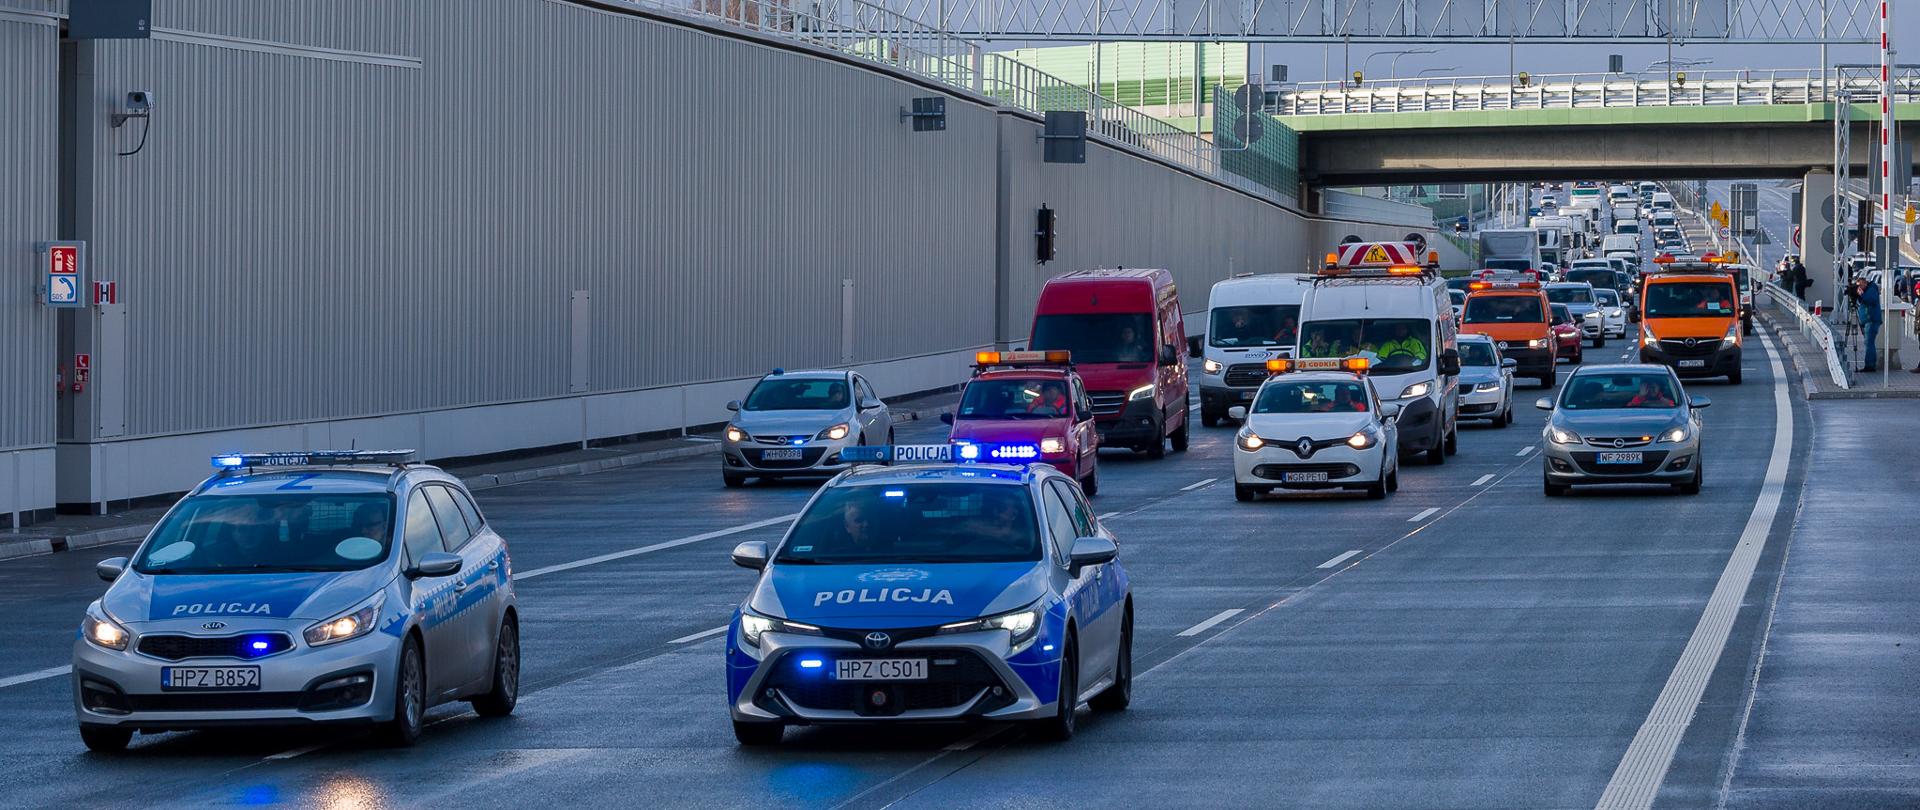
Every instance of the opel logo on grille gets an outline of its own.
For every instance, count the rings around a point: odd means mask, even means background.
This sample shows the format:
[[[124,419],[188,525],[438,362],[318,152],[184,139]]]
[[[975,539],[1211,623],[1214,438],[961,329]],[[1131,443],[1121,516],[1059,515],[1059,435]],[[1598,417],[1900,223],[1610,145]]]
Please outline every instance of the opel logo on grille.
[[[1298,455],[1303,458],[1310,456],[1313,451],[1313,445],[1310,439],[1306,437],[1302,437],[1296,443],[1295,447]]]
[[[877,650],[884,649],[891,645],[892,639],[887,633],[881,632],[871,632],[864,637],[864,643],[867,648]]]
[[[1623,438],[1617,438],[1613,440],[1612,445],[1616,448],[1622,448],[1626,446],[1626,440]]]
[[[225,622],[217,621],[210,621],[202,624],[202,629],[213,631],[223,629],[227,626]]]
[[[1684,339],[1684,345],[1687,347],[1692,348],[1697,346],[1698,340],[1692,337]]]

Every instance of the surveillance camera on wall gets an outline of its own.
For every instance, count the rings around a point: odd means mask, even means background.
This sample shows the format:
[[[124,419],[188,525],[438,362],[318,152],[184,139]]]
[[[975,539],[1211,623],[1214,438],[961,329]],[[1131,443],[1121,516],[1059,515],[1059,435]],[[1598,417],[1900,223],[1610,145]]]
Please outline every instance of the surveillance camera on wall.
[[[126,99],[126,112],[133,114],[147,114],[151,112],[154,105],[154,94],[150,91],[136,90],[127,92]]]

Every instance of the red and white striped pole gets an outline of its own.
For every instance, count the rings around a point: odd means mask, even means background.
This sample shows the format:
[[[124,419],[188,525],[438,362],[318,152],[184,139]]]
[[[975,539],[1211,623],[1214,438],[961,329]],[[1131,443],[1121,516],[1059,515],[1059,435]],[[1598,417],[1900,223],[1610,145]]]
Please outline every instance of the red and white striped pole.
[[[1890,44],[1890,0],[1879,0],[1881,73],[1881,175],[1881,237],[1889,240],[1894,234],[1893,182],[1895,174],[1890,170],[1896,159],[1894,109],[1893,54]]]

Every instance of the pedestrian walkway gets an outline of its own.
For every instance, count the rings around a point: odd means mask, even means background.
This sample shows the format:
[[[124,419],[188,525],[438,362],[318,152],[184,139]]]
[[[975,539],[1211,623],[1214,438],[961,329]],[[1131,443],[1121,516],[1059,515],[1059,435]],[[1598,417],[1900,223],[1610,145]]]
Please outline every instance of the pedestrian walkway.
[[[1881,330],[1881,340],[1901,340],[1898,359],[1904,367],[1891,369],[1887,373],[1859,371],[1862,339],[1858,334],[1851,336],[1850,387],[1839,387],[1833,380],[1824,351],[1802,332],[1796,319],[1783,307],[1773,303],[1769,296],[1763,295],[1757,298],[1756,312],[1785,343],[1793,366],[1800,378],[1809,399],[1920,398],[1920,374],[1908,373],[1920,359],[1920,342],[1899,322]]]

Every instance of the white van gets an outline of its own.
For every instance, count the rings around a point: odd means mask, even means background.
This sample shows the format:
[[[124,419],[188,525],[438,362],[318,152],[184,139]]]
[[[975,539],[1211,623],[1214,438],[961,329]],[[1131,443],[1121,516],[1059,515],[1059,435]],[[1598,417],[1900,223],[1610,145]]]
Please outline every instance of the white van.
[[[1676,206],[1673,196],[1669,193],[1665,192],[1657,192],[1652,195],[1651,208],[1655,211],[1674,211]]]
[[[1234,277],[1216,283],[1210,292],[1201,379],[1201,423],[1212,428],[1226,418],[1229,407],[1248,404],[1268,375],[1265,364],[1268,359],[1291,357],[1295,345],[1301,303],[1311,283],[1310,275],[1277,273]]]
[[[1440,464],[1457,450],[1459,356],[1456,343],[1457,329],[1446,284],[1440,277],[1436,260],[1416,274],[1403,274],[1406,268],[1331,264],[1315,276],[1303,302],[1295,357],[1344,357],[1360,354],[1374,359],[1369,375],[1382,400],[1402,406],[1398,421],[1399,450],[1403,456],[1425,452],[1427,464]]]

